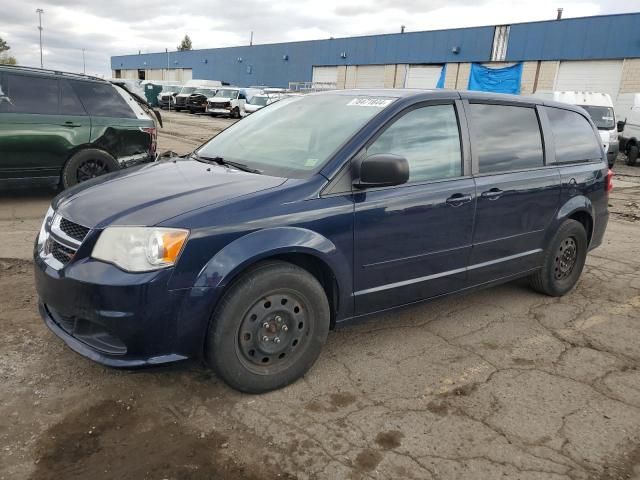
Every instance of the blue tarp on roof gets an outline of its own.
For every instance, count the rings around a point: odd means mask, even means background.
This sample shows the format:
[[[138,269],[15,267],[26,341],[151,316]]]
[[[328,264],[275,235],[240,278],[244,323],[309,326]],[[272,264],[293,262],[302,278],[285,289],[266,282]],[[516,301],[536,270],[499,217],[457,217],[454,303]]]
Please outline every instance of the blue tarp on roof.
[[[489,68],[477,63],[472,63],[469,79],[468,88],[470,90],[483,91],[501,93],[520,94],[520,83],[522,72],[522,62],[508,67],[500,68]]]

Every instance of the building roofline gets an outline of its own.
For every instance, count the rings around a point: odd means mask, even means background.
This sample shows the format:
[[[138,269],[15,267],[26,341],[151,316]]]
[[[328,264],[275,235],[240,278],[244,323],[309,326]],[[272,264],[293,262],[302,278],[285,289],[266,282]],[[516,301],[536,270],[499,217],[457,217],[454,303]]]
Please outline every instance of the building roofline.
[[[111,56],[111,59],[141,55],[172,54],[190,52],[201,52],[213,50],[218,50],[264,46],[302,44],[306,43],[338,40],[363,39],[375,37],[402,36],[410,36],[427,33],[437,32],[484,29],[502,25],[510,25],[508,26],[548,23],[563,23],[598,18],[640,15],[640,11],[635,12],[619,13],[577,17],[568,17],[560,19],[539,20],[511,23],[489,24],[465,27],[444,28],[431,30],[422,30],[406,32],[402,33],[396,32],[338,37],[322,38],[296,41],[276,42],[261,43],[252,45],[238,45],[219,47],[212,47],[183,51],[175,50],[175,51],[136,53]]]

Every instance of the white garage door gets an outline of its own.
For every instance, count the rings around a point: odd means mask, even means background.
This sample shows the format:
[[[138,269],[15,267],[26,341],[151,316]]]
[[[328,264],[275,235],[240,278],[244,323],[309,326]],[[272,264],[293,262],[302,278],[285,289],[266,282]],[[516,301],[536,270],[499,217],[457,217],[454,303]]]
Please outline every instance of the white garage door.
[[[312,81],[315,83],[337,83],[337,79],[338,71],[336,66],[327,66],[315,67],[314,65],[313,70]]]
[[[611,95],[612,99],[616,99],[620,86],[622,71],[622,61],[568,61],[566,62],[561,62],[555,84],[554,90],[563,91],[585,91],[607,93]]]
[[[358,66],[356,72],[356,80],[355,84],[356,88],[384,88],[384,83],[385,65],[376,65],[374,66]]]
[[[405,84],[405,88],[412,88],[431,89],[435,88],[440,77],[442,66],[424,65],[410,65],[408,71]]]

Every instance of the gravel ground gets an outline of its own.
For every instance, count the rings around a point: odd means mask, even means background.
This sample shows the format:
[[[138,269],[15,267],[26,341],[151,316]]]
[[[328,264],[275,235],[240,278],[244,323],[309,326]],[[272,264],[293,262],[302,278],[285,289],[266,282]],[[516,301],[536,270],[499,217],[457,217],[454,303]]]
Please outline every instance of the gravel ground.
[[[129,371],[108,370],[71,352],[42,323],[37,313],[29,251],[51,193],[5,193],[0,199],[0,239],[5,248],[0,261],[0,324],[4,333],[0,342],[0,479],[269,479],[273,478],[554,479],[640,479],[640,221],[640,169],[616,164],[616,187],[611,198],[612,216],[603,246],[591,253],[578,288],[560,300],[536,294],[521,282],[409,308],[331,333],[322,356],[305,378],[282,390],[255,397],[232,391],[195,360],[170,367]],[[230,122],[173,113],[160,137],[161,148],[185,152]]]

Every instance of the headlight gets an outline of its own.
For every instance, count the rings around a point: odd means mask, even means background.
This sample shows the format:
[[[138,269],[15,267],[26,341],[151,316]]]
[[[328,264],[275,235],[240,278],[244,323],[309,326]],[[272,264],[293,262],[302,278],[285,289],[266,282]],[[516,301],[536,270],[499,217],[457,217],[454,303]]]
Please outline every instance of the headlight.
[[[40,229],[37,241],[38,251],[42,251],[47,235],[46,230],[50,224],[54,215],[54,209],[50,206],[47,211]]]
[[[188,237],[189,231],[181,229],[146,227],[108,227],[101,234],[92,252],[93,258],[115,264],[124,270],[132,272],[139,272],[150,271],[174,265],[178,258]]]

